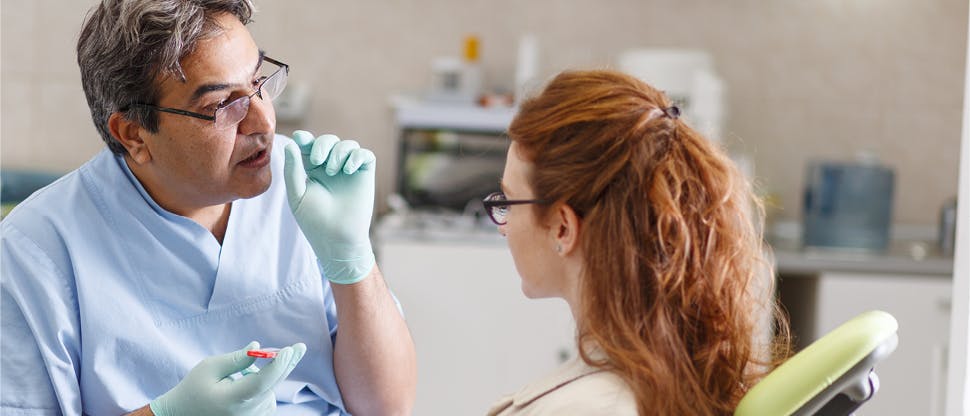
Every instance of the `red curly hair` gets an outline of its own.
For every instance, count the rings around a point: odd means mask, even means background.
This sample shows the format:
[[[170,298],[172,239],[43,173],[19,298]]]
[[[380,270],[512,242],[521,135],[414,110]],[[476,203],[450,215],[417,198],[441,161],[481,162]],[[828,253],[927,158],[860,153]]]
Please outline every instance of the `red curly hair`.
[[[583,219],[580,240],[586,257],[581,279],[581,304],[577,332],[581,355],[588,364],[613,371],[624,379],[634,393],[640,414],[685,415],[729,415],[746,391],[791,352],[787,320],[774,297],[770,255],[760,233],[763,210],[749,183],[721,150],[667,110],[672,104],[664,94],[634,77],[610,70],[564,72],[551,81],[541,94],[524,102],[508,131],[524,158],[534,164],[530,183],[537,199],[566,203]],[[593,361],[588,347],[593,345],[605,354],[605,359]],[[542,220],[548,213],[548,206],[537,206],[535,213]]]

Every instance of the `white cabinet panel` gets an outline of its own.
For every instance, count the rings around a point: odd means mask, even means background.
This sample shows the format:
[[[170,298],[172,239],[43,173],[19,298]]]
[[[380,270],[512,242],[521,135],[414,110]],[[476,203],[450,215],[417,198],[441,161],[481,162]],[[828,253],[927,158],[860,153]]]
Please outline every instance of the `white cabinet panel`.
[[[882,275],[853,273],[824,273],[818,277],[814,330],[811,336],[815,339],[862,312],[877,309],[888,312],[897,318],[899,342],[897,350],[876,368],[881,383],[880,390],[872,400],[861,408],[857,415],[943,415],[951,292],[951,280],[945,277],[929,276]]]
[[[568,306],[560,299],[529,300],[520,291],[520,281],[507,248],[502,241],[487,243],[462,243],[395,239],[378,244],[379,263],[389,285],[401,303],[417,349],[418,371],[417,397],[414,414],[423,416],[484,414],[490,405],[501,396],[515,391],[527,383],[555,369],[565,357],[574,355],[574,326]]]

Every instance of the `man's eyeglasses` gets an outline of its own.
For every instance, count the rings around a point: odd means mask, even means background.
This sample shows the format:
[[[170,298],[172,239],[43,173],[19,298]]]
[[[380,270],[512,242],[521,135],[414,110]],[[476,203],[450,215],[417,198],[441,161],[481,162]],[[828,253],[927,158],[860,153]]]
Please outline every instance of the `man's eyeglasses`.
[[[217,129],[223,129],[233,127],[243,120],[248,113],[252,97],[256,96],[263,100],[271,101],[279,96],[286,86],[289,68],[288,64],[263,56],[263,63],[268,62],[275,65],[275,68],[262,65],[260,71],[263,75],[259,76],[255,91],[251,94],[241,96],[233,100],[219,105],[212,115],[205,114],[178,109],[163,107],[141,103],[132,103],[131,107],[140,107],[153,109],[158,111],[181,115],[212,121]]]
[[[543,200],[508,200],[503,192],[494,192],[483,199],[483,204],[486,212],[492,221],[498,225],[505,225],[507,222],[506,218],[508,212],[509,206],[523,204],[546,204],[547,202]]]

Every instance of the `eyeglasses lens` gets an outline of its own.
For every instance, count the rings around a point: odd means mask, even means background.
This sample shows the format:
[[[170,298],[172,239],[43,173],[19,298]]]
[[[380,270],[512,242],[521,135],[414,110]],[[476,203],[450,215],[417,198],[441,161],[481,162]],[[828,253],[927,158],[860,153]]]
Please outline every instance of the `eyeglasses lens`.
[[[279,69],[266,79],[264,81],[261,86],[261,98],[265,100],[272,100],[278,97],[285,88],[287,81],[287,71],[283,68],[277,68]]]
[[[240,97],[221,108],[217,110],[215,123],[218,128],[226,128],[235,126],[245,118],[248,113],[253,95],[259,96],[262,100],[270,101],[278,97],[285,88],[287,80],[287,72],[284,68],[273,65],[267,65],[275,71],[268,75],[257,88],[257,92],[255,92],[251,95]]]
[[[508,205],[490,205],[488,208],[488,214],[496,224],[501,225],[505,223],[505,219],[508,209]],[[501,201],[505,201],[506,197],[503,193],[497,192],[488,196],[486,200],[490,202]]]
[[[492,215],[496,222],[503,225],[506,221],[506,217],[508,210],[508,206],[497,206],[493,208]]]

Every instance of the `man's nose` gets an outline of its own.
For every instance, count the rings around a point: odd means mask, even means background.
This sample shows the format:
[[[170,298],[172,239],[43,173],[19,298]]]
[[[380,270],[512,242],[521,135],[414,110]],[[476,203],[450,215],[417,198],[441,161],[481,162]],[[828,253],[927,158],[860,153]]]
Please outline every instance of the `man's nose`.
[[[245,117],[240,121],[239,128],[239,133],[244,135],[265,134],[270,134],[274,132],[275,128],[275,111],[271,101],[259,98],[258,95],[254,95],[251,99],[248,111]]]

